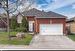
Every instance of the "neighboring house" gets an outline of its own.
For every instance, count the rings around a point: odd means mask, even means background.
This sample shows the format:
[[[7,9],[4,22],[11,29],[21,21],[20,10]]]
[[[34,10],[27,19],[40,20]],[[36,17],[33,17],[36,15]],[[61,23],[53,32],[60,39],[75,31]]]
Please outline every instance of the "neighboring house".
[[[75,33],[75,17],[74,17],[70,19],[69,18],[66,22],[67,26],[67,30],[68,29],[70,33]]]
[[[7,21],[6,14],[0,14],[0,31],[6,31],[7,25],[6,26]]]
[[[27,18],[29,25],[29,30],[30,32],[34,32],[41,35],[66,35],[66,16],[61,15],[53,12],[52,11],[48,12],[41,11],[34,8],[32,9],[31,9],[28,11],[23,12],[23,15]]]
[[[0,14],[0,31],[7,31],[7,19],[6,14]],[[11,23],[11,18],[9,18],[9,22]]]
[[[7,25],[3,22],[6,22],[6,18],[0,18],[0,31],[6,31]]]

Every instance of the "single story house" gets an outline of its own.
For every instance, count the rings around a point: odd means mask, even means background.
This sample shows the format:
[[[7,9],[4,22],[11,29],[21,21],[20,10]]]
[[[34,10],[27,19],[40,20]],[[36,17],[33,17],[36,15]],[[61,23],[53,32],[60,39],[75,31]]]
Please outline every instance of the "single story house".
[[[27,18],[29,25],[29,30],[30,32],[34,32],[41,35],[66,35],[66,16],[61,15],[57,13],[51,11],[47,12],[38,10],[34,8],[32,9],[31,9],[27,11],[23,12],[23,15]]]
[[[66,21],[68,31],[71,33],[75,33],[75,17],[71,18]]]

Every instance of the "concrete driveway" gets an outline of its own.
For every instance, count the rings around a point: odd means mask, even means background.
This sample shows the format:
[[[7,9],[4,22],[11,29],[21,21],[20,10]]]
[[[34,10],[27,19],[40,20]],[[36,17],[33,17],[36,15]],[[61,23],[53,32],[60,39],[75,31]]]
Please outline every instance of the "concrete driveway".
[[[75,42],[70,39],[66,36],[52,36],[40,35],[36,35],[33,39],[31,43],[29,48],[36,49],[75,49]]]

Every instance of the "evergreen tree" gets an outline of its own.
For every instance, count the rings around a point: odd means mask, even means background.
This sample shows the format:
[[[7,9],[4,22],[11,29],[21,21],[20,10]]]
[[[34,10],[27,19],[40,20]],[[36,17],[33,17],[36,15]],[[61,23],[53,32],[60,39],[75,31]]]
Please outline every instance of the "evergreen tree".
[[[19,26],[18,25],[17,21],[16,16],[14,16],[11,18],[10,27],[11,29],[15,29]]]
[[[27,32],[28,30],[28,22],[25,17],[23,17],[22,22],[21,26],[22,24],[22,28],[24,28],[24,32]]]

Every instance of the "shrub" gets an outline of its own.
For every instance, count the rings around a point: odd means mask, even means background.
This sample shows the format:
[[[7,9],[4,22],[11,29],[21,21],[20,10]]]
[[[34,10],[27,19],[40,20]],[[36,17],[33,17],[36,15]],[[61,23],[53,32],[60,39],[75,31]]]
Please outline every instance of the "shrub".
[[[20,32],[27,32],[27,29],[22,27],[20,28],[16,28],[15,31]]]
[[[13,16],[10,22],[10,28],[12,29],[16,29],[18,26],[18,24],[15,16]]]
[[[27,32],[28,30],[28,22],[25,17],[23,17],[22,22],[23,23],[17,23],[17,20],[15,16],[13,16],[11,20],[10,25],[11,31],[23,32]]]
[[[23,27],[25,32],[28,31],[28,22],[25,17],[23,17],[22,22],[21,26],[22,24],[22,29]]]

